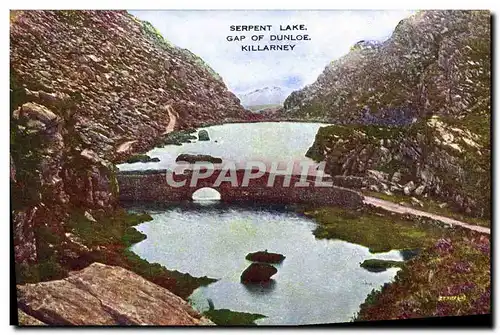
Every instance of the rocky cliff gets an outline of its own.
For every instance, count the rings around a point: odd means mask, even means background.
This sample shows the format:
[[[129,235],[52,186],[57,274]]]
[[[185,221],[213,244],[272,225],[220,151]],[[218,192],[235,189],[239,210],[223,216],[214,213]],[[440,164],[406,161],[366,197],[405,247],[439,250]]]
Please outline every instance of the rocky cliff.
[[[299,91],[294,92],[286,99],[284,106],[287,114],[304,117],[323,118],[339,123],[366,123],[395,124],[409,122],[412,118],[433,114],[463,117],[473,112],[489,112],[490,90],[490,15],[488,11],[421,11],[399,22],[390,38],[383,42],[363,41],[356,43],[348,54],[337,60],[332,61],[314,83]]]
[[[124,257],[123,251],[130,243],[130,237],[143,239],[128,228],[117,202],[117,187],[114,164],[134,153],[149,149],[168,132],[204,124],[243,119],[246,114],[235,95],[229,92],[219,76],[198,57],[187,50],[174,47],[148,23],[139,20],[123,11],[12,11],[10,17],[10,70],[11,118],[10,124],[11,152],[10,166],[12,219],[17,280],[22,283],[27,277],[29,282],[63,278],[74,266],[78,269],[97,259],[135,268],[152,278],[156,274],[161,274],[159,281],[167,287],[178,287],[177,278],[192,280],[191,276],[170,272],[158,267],[150,272],[146,261]],[[90,246],[80,235],[89,232],[87,239],[94,240]],[[188,295],[195,285],[184,287],[183,295]],[[93,254],[83,263],[79,261],[82,254]],[[106,235],[96,239],[99,231]]]
[[[490,15],[488,11],[421,11],[400,22],[389,39],[383,42],[363,41],[357,43],[347,55],[331,63],[313,84],[291,94],[284,103],[286,116],[328,120],[338,125],[320,129],[309,155],[318,160],[325,160],[331,174],[369,176],[375,170],[378,176],[387,175],[380,190],[390,193],[396,191],[407,194],[436,197],[448,202],[457,209],[476,216],[489,216],[490,208]]]

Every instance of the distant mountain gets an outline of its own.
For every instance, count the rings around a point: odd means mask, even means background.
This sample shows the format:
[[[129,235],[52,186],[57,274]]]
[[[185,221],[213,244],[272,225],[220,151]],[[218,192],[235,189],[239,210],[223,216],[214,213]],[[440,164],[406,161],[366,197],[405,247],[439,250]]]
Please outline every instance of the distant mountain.
[[[273,86],[275,87],[266,87],[255,90],[244,94],[240,94],[239,97],[243,106],[248,107],[260,105],[272,105],[283,104],[283,103],[287,96],[291,93],[291,89],[286,89],[279,87]]]

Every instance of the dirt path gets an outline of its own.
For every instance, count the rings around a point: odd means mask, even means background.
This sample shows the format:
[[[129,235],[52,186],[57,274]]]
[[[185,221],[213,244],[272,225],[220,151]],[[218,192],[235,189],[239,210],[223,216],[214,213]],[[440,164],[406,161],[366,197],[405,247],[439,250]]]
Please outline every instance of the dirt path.
[[[364,203],[372,205],[383,208],[390,211],[403,214],[408,213],[415,215],[422,216],[434,219],[452,225],[457,225],[465,228],[483,233],[490,234],[490,228],[470,224],[439,215],[418,210],[413,208],[402,206],[398,204],[388,201],[372,197],[366,196],[364,198]]]
[[[116,151],[117,153],[124,152],[128,151],[130,149],[131,145],[138,141],[136,140],[131,140],[133,141],[129,141],[125,142],[118,146],[118,147]]]
[[[169,123],[168,123],[166,128],[162,135],[164,135],[171,132],[175,129],[175,127],[177,120],[177,114],[170,105],[166,105],[166,110],[169,116]],[[132,140],[123,143],[119,145],[116,151],[118,153],[126,152],[130,150],[131,145],[137,142],[137,140]]]
[[[174,110],[170,105],[166,105],[166,110],[169,116],[169,122],[164,133],[162,134],[164,135],[173,131],[175,127],[177,119],[177,114]]]

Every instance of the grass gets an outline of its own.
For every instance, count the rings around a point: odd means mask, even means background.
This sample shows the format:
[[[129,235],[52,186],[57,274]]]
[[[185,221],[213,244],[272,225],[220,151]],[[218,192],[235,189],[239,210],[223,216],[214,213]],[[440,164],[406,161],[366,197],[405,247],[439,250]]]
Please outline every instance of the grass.
[[[176,271],[172,271],[157,263],[150,263],[127,249],[134,244],[143,240],[147,237],[133,227],[140,223],[152,220],[151,215],[144,213],[129,213],[120,208],[113,216],[96,217],[96,222],[89,221],[81,211],[73,211],[68,225],[77,236],[82,239],[83,244],[94,249],[85,256],[79,267],[84,267],[94,262],[100,262],[105,264],[121,266],[132,271],[157,284],[168,289],[182,298],[187,298],[196,288],[210,284],[217,280],[206,277],[194,277],[189,274]]]
[[[142,222],[152,220],[151,216],[145,213],[129,213],[122,209],[118,209],[112,214],[94,215],[96,222],[89,220],[81,209],[74,209],[71,214],[66,228],[79,239],[81,243],[88,247],[88,251],[83,251],[79,249],[73,250],[78,254],[77,258],[65,258],[64,245],[68,245],[63,239],[60,232],[53,231],[48,227],[38,227],[35,231],[37,246],[38,264],[16,264],[16,284],[32,283],[65,278],[71,270],[79,270],[95,262],[122,267],[136,273],[141,276],[185,299],[197,288],[215,282],[216,280],[205,276],[200,278],[176,271],[172,271],[157,263],[150,263],[129,250],[130,246],[145,239],[145,235],[136,230],[134,226]]]
[[[218,325],[231,325],[235,326],[240,325],[256,325],[254,321],[266,317],[265,315],[239,312],[232,311],[227,309],[213,309],[206,311],[202,314]]]
[[[334,239],[338,239],[368,247],[372,253],[385,252],[392,250],[411,249],[418,249],[430,243],[441,235],[444,229],[436,225],[426,224],[426,222],[410,218],[406,219],[400,215],[391,213],[381,210],[374,211],[365,208],[360,210],[352,210],[333,207],[324,207],[303,213],[313,218],[320,224],[313,232],[316,238]]]
[[[149,162],[157,162],[160,160],[157,158],[152,158],[149,156],[145,154],[137,154],[132,156],[126,160],[126,163],[131,163],[140,162],[144,163]]]
[[[411,196],[401,195],[396,194],[390,195],[385,194],[385,193],[369,191],[362,191],[365,195],[374,197],[389,201],[396,203],[405,202],[408,207],[412,207],[416,209],[440,215],[451,218],[468,223],[486,227],[490,227],[491,221],[487,219],[483,218],[468,216],[459,212],[454,211],[447,206],[443,208],[439,208],[439,202],[431,199],[419,198],[419,200],[423,202],[423,207],[417,206],[412,205],[411,200]]]
[[[191,129],[186,130],[174,131],[169,133],[163,138],[158,139],[158,140],[155,146],[159,147],[167,145],[181,145],[184,143],[190,143],[192,139],[193,140],[197,140],[198,138],[195,134],[194,136],[195,130]]]
[[[359,265],[363,268],[371,272],[382,272],[388,269],[389,268],[396,267],[400,267],[400,268],[404,266],[404,262],[400,261],[387,260],[375,259],[369,259],[364,261]]]
[[[123,210],[117,211],[114,216],[98,218],[96,223],[87,219],[82,211],[74,210],[71,215],[68,226],[76,235],[83,239],[85,245],[89,247],[105,245],[122,245],[128,247],[143,240],[147,237],[132,227],[140,223],[152,220],[151,216],[145,213],[137,214],[130,214]]]
[[[129,250],[124,250],[122,254],[126,261],[124,265],[129,269],[136,273],[153,282],[172,291],[175,294],[185,299],[190,296],[193,291],[199,287],[207,285],[217,281],[216,279],[205,277],[194,277],[187,273],[182,273],[178,271],[172,271],[157,263],[150,263]]]
[[[16,284],[35,283],[43,281],[55,280],[65,278],[68,274],[68,270],[61,266],[59,262],[55,258],[51,258],[40,262],[36,264],[22,264],[16,263],[15,266],[16,280]]]
[[[490,313],[491,294],[490,281],[490,241],[489,236],[460,229],[450,234],[446,239],[440,239],[425,250],[417,257],[407,262],[401,271],[397,274],[394,282],[384,285],[381,289],[372,291],[361,306],[356,320],[381,320],[445,316],[469,315]]]

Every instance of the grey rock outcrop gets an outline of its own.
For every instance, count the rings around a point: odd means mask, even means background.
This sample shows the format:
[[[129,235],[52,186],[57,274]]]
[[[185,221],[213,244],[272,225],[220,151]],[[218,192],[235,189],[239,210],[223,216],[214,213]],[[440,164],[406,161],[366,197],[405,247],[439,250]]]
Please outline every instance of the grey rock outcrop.
[[[208,325],[212,323],[190,307],[188,303],[168,290],[150,282],[131,272],[119,267],[95,263],[82,270],[72,273],[66,279],[17,286],[18,306],[25,313],[41,322],[52,325]]]
[[[371,43],[369,48],[363,43],[353,46],[348,54],[337,60],[332,61],[314,83],[292,94],[284,101],[285,115],[292,116],[325,119],[344,124],[354,123],[388,125],[400,125],[410,123],[414,117],[421,117],[429,114],[463,116],[471,110],[480,109],[489,110],[490,73],[490,15],[489,11],[441,10],[423,10],[399,22],[390,38],[383,42]]]
[[[321,127],[307,155],[313,159],[326,161],[326,171],[332,175],[376,177],[370,170],[392,173],[390,192],[402,190],[407,196],[421,193],[448,202],[455,209],[480,217],[488,217],[490,213],[490,120],[491,116],[490,95],[490,59],[490,13],[486,11],[420,11],[399,23],[388,40],[378,43],[362,43],[355,45],[347,55],[331,63],[318,78],[316,82],[290,95],[285,102],[283,113],[291,117],[328,120],[337,126]],[[374,186],[382,191],[383,185],[377,181]],[[417,185],[424,186],[415,193]]]

